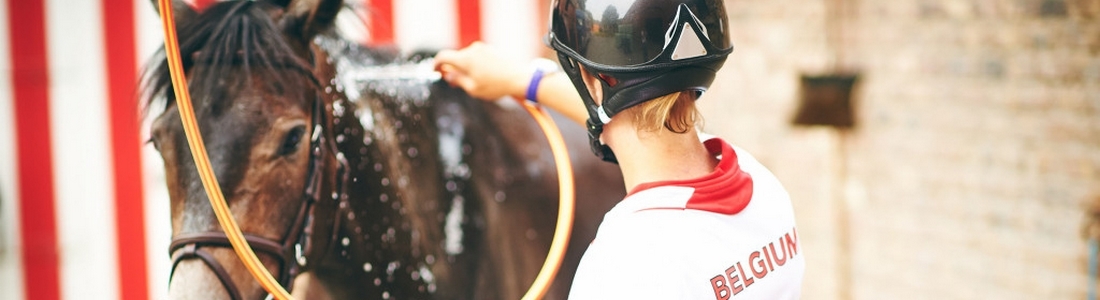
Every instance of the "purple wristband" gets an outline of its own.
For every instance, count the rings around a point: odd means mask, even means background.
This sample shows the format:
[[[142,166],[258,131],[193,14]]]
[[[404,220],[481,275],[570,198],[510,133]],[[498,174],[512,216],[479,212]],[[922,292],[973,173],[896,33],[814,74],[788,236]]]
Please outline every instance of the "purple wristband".
[[[537,103],[537,96],[538,86],[545,72],[540,68],[536,68],[529,83],[526,93],[526,99],[532,102]]]

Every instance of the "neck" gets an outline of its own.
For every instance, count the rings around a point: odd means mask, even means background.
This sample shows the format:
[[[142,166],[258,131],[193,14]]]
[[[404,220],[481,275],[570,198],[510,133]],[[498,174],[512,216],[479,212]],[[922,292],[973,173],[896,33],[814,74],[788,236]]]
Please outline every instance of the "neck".
[[[682,134],[674,133],[663,128],[654,132],[637,130],[631,117],[623,116],[606,124],[603,139],[614,151],[624,178],[626,190],[631,191],[640,184],[649,182],[692,179],[711,173],[719,161],[708,152],[699,139],[698,134],[694,128]]]

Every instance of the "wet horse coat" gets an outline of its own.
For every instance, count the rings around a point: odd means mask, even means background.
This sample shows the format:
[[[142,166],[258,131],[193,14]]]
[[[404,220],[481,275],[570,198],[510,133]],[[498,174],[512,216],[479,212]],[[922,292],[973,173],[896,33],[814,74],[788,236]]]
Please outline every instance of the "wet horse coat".
[[[247,233],[277,241],[295,239],[309,251],[295,260],[260,255],[271,270],[285,273],[289,264],[298,264],[323,286],[322,293],[332,298],[404,298],[513,299],[523,294],[536,275],[550,245],[557,208],[557,183],[551,155],[535,123],[518,107],[478,101],[442,83],[418,79],[362,79],[395,56],[347,42],[336,35],[323,33],[334,15],[340,1],[283,4],[262,2],[219,3],[201,14],[184,12],[178,20],[186,65],[200,123],[217,174],[236,218]],[[563,298],[580,256],[592,237],[602,214],[622,196],[622,184],[614,165],[600,163],[588,152],[582,128],[560,121],[570,144],[577,180],[577,220],[569,253],[549,298]],[[166,111],[154,122],[153,139],[163,155],[172,202],[173,236],[218,231],[186,149],[172,98],[168,92]],[[183,261],[173,275],[172,296],[221,296],[201,293],[217,283],[204,265]],[[321,193],[302,236],[288,236],[287,229],[301,204],[310,161],[319,161]],[[247,299],[263,294],[228,250],[209,247]],[[168,91],[163,67],[152,72],[151,95]],[[321,135],[332,144],[324,151],[310,151],[311,135]],[[308,129],[315,101],[322,101],[323,116],[315,128]]]

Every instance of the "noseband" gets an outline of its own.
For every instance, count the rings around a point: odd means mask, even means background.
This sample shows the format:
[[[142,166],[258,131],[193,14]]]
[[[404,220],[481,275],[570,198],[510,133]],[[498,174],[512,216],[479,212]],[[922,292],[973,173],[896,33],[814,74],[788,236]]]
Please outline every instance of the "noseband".
[[[257,253],[264,253],[277,259],[279,264],[279,283],[289,291],[292,287],[291,282],[315,255],[315,245],[311,238],[316,225],[313,213],[317,204],[323,202],[321,187],[322,179],[321,172],[324,162],[323,150],[327,146],[333,153],[338,163],[337,174],[336,197],[331,201],[336,201],[346,194],[346,184],[348,177],[347,161],[336,149],[335,143],[327,140],[323,132],[324,116],[324,106],[323,101],[319,96],[315,101],[311,124],[310,155],[306,186],[297,215],[281,241],[273,240],[249,234],[243,234],[250,247]],[[226,290],[232,300],[242,300],[242,295],[224,267],[204,248],[215,247],[228,248],[232,247],[225,233],[219,232],[184,233],[173,237],[168,250],[172,260],[172,267],[169,283],[177,266],[184,260],[197,258],[213,271]],[[333,235],[325,242],[331,246],[335,241],[335,232],[339,225],[339,218],[333,217]]]

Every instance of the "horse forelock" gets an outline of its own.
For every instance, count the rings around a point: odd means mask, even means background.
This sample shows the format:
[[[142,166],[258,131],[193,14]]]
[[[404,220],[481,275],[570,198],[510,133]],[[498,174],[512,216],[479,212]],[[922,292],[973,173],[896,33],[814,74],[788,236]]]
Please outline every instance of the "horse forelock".
[[[217,117],[234,101],[242,97],[240,93],[249,89],[253,92],[289,96],[296,99],[306,95],[307,91],[319,88],[319,82],[312,72],[310,63],[294,50],[277,21],[272,18],[283,8],[267,2],[257,1],[218,2],[190,20],[179,20],[177,29],[180,42],[180,50],[184,72],[189,76],[189,88],[198,114],[209,113]],[[165,99],[161,108],[172,106],[176,98],[163,48],[145,70],[145,81],[143,86],[146,113],[161,99]],[[308,108],[308,101],[302,101],[302,108]]]

